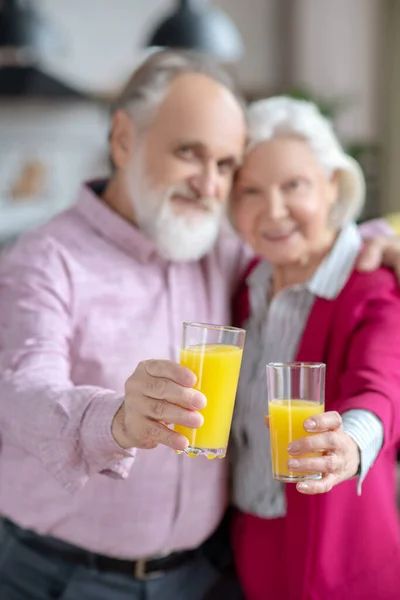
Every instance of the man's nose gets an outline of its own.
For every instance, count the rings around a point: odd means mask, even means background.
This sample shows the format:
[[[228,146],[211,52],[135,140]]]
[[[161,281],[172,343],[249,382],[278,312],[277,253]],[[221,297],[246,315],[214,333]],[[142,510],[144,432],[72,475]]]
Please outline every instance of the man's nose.
[[[202,171],[195,175],[190,179],[190,183],[192,187],[200,196],[213,198],[217,196],[218,184],[218,176],[215,168],[211,166],[202,169]]]

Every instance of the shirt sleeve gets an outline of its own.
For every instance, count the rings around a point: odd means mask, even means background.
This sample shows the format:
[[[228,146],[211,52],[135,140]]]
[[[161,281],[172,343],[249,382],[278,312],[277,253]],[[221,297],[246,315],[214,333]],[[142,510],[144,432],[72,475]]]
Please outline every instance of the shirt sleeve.
[[[366,477],[370,468],[373,466],[382,446],[384,434],[383,429],[383,425],[379,418],[370,411],[359,409],[352,409],[342,414],[343,424],[343,429],[352,438],[359,448],[360,454],[360,467],[358,473],[358,480],[357,493],[361,496],[362,488],[362,484]]]
[[[124,450],[114,441],[111,431],[112,419],[124,399],[114,391],[92,386],[75,386],[71,380],[72,339],[74,334],[73,293],[67,262],[53,240],[31,238],[20,241],[0,262],[0,426],[2,433],[40,460],[48,471],[67,489],[74,491],[84,485],[92,474],[112,471],[120,477],[127,477],[134,458],[134,450]]]
[[[355,440],[360,446],[361,452],[365,444],[370,459],[377,451],[396,446],[400,437],[400,404],[399,400],[400,380],[400,295],[395,278],[385,268],[371,275],[359,277],[360,295],[367,296],[363,305],[359,305],[354,323],[347,325],[354,330],[348,341],[346,356],[346,366],[339,383],[339,394],[334,406],[342,415],[349,411],[346,426],[348,433],[352,432]],[[371,445],[366,442],[367,435],[360,435],[367,415],[363,415],[363,426],[359,418],[356,426],[353,409],[371,412],[381,423],[383,436],[378,436],[377,428],[368,418],[368,430],[376,432],[370,437]]]
[[[359,228],[361,234],[364,239],[369,239],[378,236],[394,236],[395,234],[394,230],[390,226],[386,220],[382,219],[374,219],[365,222],[360,225]]]

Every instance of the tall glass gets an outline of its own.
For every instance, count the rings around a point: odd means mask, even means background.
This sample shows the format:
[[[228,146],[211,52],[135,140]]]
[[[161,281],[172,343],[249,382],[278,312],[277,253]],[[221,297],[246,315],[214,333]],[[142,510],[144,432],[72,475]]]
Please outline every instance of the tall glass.
[[[245,330],[231,327],[209,324],[184,322],[183,327],[182,344],[180,358],[180,364],[192,370],[197,375],[197,382],[195,388],[201,391],[207,398],[207,406],[200,411],[204,418],[204,424],[197,430],[175,425],[174,429],[188,438],[190,444],[184,452],[190,456],[203,455],[210,459],[225,457],[230,431],[245,338]]]
[[[302,473],[290,471],[286,463],[291,457],[287,450],[288,445],[294,440],[313,434],[304,430],[304,421],[308,418],[320,413],[324,412],[325,386],[325,363],[308,363],[294,362],[292,363],[269,363],[266,368],[267,374],[268,404],[273,479],[285,482],[296,482],[308,479],[318,479],[322,478],[322,473]],[[311,453],[302,456],[311,456],[316,455]]]

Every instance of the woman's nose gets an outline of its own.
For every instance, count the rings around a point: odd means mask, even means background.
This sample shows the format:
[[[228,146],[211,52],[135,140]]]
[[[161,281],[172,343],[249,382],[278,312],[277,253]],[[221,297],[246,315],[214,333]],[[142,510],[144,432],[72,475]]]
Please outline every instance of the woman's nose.
[[[266,204],[266,211],[270,219],[277,220],[287,215],[287,208],[285,199],[283,194],[279,189],[273,188],[275,189],[271,189],[267,197]]]

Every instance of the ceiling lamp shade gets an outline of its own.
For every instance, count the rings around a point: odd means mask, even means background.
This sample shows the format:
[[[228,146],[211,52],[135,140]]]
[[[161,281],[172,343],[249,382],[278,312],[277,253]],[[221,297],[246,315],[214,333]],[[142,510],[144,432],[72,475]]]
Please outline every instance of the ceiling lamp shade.
[[[147,43],[148,46],[190,49],[210,54],[219,60],[226,62],[233,62],[242,57],[244,50],[242,40],[238,30],[234,24],[221,9],[211,6],[207,0],[180,0],[175,11],[159,24]]]
[[[7,97],[40,97],[86,99],[85,95],[78,90],[47,73],[40,68],[41,61],[47,54],[58,52],[64,48],[63,40],[56,29],[42,17],[37,10],[35,0],[0,0],[0,98]]]
[[[0,3],[0,49],[15,49],[28,51],[33,55],[39,54],[59,48],[60,42],[58,35],[54,30],[37,11],[35,8],[35,3],[31,0],[3,0]]]

